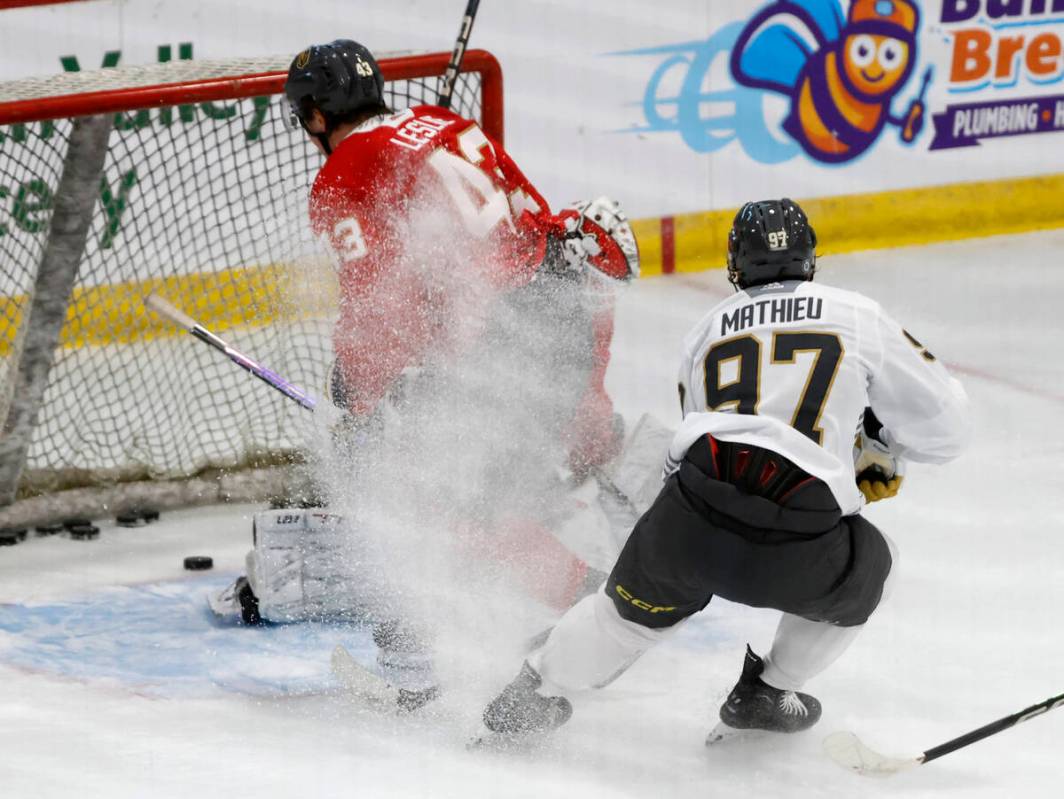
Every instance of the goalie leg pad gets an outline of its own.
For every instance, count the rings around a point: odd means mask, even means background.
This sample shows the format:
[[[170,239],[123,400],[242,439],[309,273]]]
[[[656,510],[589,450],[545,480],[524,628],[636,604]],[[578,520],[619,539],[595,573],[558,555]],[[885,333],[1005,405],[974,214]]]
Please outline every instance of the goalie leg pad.
[[[256,513],[254,520],[254,547],[246,559],[248,585],[258,601],[258,611],[263,620],[282,623],[310,620],[357,618],[366,616],[381,594],[362,575],[353,573],[352,556],[356,535],[344,518],[324,510],[278,509]]]

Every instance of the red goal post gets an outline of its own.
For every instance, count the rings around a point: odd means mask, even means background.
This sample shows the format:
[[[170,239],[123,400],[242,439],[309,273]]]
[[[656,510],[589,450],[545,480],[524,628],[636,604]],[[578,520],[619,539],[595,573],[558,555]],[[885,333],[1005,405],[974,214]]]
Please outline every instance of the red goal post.
[[[145,310],[141,299],[156,290],[257,359],[319,394],[331,359],[330,330],[335,311],[335,277],[308,229],[305,197],[322,158],[302,131],[290,125],[283,87],[290,56],[264,59],[179,61],[0,83],[0,424],[0,528],[72,516],[97,516],[128,505],[172,506],[225,498],[251,498],[285,491],[291,463],[299,461],[307,433],[305,412],[258,385]],[[502,70],[490,52],[468,51],[451,107],[502,141],[504,118]],[[434,103],[451,54],[385,55],[379,59],[392,108]]]

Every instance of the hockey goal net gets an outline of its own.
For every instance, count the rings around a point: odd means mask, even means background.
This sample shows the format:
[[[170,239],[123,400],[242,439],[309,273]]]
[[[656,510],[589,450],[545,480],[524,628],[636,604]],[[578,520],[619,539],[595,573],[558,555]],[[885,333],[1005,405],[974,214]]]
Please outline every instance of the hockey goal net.
[[[269,467],[299,459],[306,412],[144,308],[144,295],[158,292],[246,353],[314,393],[321,393],[331,356],[330,333],[336,302],[335,276],[309,231],[305,200],[322,158],[300,129],[292,127],[282,93],[289,57],[225,62],[191,61],[80,73],[0,84],[0,421],[0,526],[52,518],[140,500],[161,485]],[[502,139],[502,72],[489,52],[468,51],[451,106]],[[381,57],[389,104],[396,109],[436,101],[449,54]]]

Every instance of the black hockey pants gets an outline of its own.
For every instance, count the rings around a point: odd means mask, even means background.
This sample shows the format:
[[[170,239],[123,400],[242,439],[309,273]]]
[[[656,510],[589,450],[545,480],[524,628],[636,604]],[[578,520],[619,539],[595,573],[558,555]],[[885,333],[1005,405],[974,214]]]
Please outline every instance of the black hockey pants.
[[[706,607],[713,595],[750,606],[772,608],[809,619],[847,626],[863,625],[878,604],[892,563],[888,545],[878,530],[859,515],[843,516],[828,486],[777,454],[761,448],[716,440],[707,435],[691,446],[678,471],[669,477],[657,498],[633,529],[605,587],[622,617],[649,628],[668,627]]]

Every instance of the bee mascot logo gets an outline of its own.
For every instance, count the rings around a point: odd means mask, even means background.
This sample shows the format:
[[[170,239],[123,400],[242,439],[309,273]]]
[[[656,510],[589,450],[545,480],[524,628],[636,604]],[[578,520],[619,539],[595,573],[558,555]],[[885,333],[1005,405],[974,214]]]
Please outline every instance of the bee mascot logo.
[[[931,76],[930,68],[925,75],[919,96],[910,102],[903,116],[894,116],[891,103],[910,78],[917,59],[917,34],[920,19],[919,10],[912,0],[853,0],[847,16],[839,0],[778,0],[760,11],[743,29],[730,57],[733,79],[745,86],[783,94],[790,99],[790,111],[782,127],[813,159],[827,163],[843,163],[857,158],[876,142],[887,123],[899,128],[902,141],[911,144],[924,126],[924,99]]]

